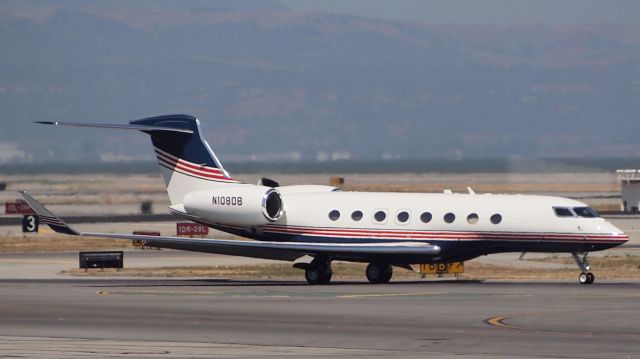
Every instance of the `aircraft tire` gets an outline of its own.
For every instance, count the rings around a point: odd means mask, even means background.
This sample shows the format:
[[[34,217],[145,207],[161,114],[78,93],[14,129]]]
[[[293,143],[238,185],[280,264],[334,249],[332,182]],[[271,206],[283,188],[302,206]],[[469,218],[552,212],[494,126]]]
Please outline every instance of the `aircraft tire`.
[[[587,284],[593,284],[595,280],[595,278],[594,274],[593,274],[589,272],[590,273],[587,273],[588,280]]]
[[[585,285],[594,283],[595,277],[592,273],[588,272],[582,272],[579,276],[579,283]]]
[[[332,272],[322,267],[316,267],[314,268],[310,268],[305,270],[305,278],[309,284],[314,285],[319,285],[328,284],[332,277]]]
[[[393,274],[393,270],[391,265],[385,264],[374,263],[370,263],[366,269],[366,276],[369,282],[375,284],[380,284],[389,282]]]

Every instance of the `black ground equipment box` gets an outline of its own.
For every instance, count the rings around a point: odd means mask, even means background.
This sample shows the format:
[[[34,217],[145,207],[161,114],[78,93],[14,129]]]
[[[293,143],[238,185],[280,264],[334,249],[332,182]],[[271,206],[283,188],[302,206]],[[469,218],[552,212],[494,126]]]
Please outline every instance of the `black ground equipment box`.
[[[102,269],[107,268],[115,268],[119,269],[123,268],[124,255],[124,251],[110,251],[108,252],[79,252],[79,267],[86,270],[90,268],[98,268]]]

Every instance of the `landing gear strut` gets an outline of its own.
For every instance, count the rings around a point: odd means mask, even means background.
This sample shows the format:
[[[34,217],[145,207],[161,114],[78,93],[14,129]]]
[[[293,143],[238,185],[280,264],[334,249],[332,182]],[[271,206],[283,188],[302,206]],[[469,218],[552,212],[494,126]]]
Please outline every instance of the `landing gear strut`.
[[[393,272],[392,266],[387,264],[376,263],[372,263],[367,266],[366,271],[366,276],[369,282],[376,284],[387,283],[391,279]]]
[[[587,258],[588,252],[586,252],[581,256],[577,253],[573,251],[572,255],[576,263],[581,270],[582,271],[578,278],[580,284],[591,284],[595,281],[595,277],[590,271],[589,273],[590,267]]]

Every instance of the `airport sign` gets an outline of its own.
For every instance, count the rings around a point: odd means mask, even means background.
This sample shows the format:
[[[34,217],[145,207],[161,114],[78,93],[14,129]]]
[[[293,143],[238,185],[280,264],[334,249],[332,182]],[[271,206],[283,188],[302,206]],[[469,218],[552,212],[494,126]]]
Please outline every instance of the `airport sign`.
[[[33,210],[31,208],[26,202],[22,201],[17,201],[13,202],[5,202],[5,214],[10,215],[8,214],[23,215],[35,214]]]
[[[192,236],[207,235],[209,232],[209,228],[204,225],[191,222],[180,222],[176,224],[176,232],[178,236]]]
[[[453,262],[451,263],[438,263],[420,264],[420,270],[421,274],[457,274],[464,273],[464,262]]]
[[[22,221],[22,232],[25,233],[37,233],[39,230],[39,218],[38,216],[34,214],[29,214],[31,215],[24,215]]]

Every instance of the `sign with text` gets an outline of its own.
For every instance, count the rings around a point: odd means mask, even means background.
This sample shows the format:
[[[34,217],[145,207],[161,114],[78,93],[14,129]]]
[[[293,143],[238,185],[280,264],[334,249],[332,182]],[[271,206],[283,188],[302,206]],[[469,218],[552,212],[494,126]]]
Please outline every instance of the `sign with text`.
[[[194,236],[207,235],[209,232],[209,228],[205,225],[200,224],[191,222],[180,222],[176,224],[176,232],[178,236]]]
[[[5,205],[5,214],[16,214],[20,215],[31,214],[35,214],[33,210],[31,208],[26,202],[22,201],[18,201],[14,202],[6,202]]]
[[[22,232],[25,233],[37,233],[39,229],[39,217],[36,215],[24,215],[22,221]]]
[[[446,274],[448,273],[453,274],[457,274],[464,273],[464,262],[454,262],[452,263],[437,263],[421,264],[420,270],[422,274]]]

